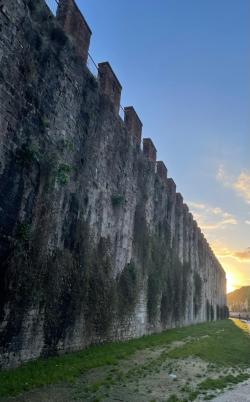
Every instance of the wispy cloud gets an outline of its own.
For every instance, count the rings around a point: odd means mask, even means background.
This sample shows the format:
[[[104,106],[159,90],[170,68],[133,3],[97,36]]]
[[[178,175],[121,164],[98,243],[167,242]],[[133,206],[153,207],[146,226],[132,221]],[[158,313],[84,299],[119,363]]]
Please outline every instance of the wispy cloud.
[[[238,223],[236,218],[230,213],[223,210],[219,207],[210,206],[206,204],[193,202],[191,200],[188,204],[193,213],[194,217],[197,221],[202,230],[209,231],[219,229],[224,229],[230,225],[235,225]]]
[[[250,262],[250,247],[244,250],[232,250],[224,246],[219,246],[215,244],[213,244],[212,247],[214,251],[218,258],[233,258],[240,262]]]
[[[245,201],[249,204],[250,204],[250,172],[244,171],[242,172],[241,172],[237,179],[233,184],[233,186],[237,193],[244,198]]]
[[[236,251],[234,254],[234,258],[235,256],[238,260],[243,261],[250,261],[250,247],[245,250],[241,251]]]
[[[220,182],[226,187],[228,187],[232,189],[236,192],[236,194],[240,196],[244,199],[246,203],[250,204],[250,171],[246,170],[241,171],[238,176],[234,176],[227,173],[223,165],[220,165],[218,171],[216,175],[216,179]]]

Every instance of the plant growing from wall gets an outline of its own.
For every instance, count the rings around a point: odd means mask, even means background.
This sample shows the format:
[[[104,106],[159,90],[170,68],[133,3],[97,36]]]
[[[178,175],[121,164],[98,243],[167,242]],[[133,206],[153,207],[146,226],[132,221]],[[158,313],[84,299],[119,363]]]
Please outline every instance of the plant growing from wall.
[[[194,296],[193,300],[194,306],[194,313],[195,317],[196,317],[201,307],[202,288],[202,281],[200,276],[197,271],[194,274]]]
[[[118,207],[124,204],[125,200],[123,195],[119,194],[115,194],[113,195],[112,195],[111,199],[113,207]]]
[[[123,316],[128,314],[132,312],[136,304],[137,299],[138,285],[138,273],[135,265],[132,260],[129,264],[127,264],[117,279],[117,287],[118,305],[119,315]]]
[[[30,238],[31,232],[31,225],[27,223],[18,223],[16,229],[16,235],[17,239],[18,239],[22,242],[28,242]]]
[[[84,261],[84,267],[85,271],[84,276],[84,285],[86,296],[86,310],[85,317],[86,319],[94,329],[98,335],[106,335],[112,325],[115,308],[116,294],[116,283],[112,276],[112,266],[109,254],[109,242],[107,239],[101,238],[98,245],[97,250],[96,250],[89,244],[90,249],[86,250]],[[87,241],[91,241],[90,237]],[[91,249],[91,253],[87,251]]]
[[[58,183],[62,185],[66,185],[69,181],[69,179],[71,171],[71,167],[67,164],[60,164],[58,168],[57,175],[57,179]]]

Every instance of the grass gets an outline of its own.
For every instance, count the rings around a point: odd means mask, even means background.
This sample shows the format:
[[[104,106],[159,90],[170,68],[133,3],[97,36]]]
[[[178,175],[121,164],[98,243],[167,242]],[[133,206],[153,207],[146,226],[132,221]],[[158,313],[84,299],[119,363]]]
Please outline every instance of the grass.
[[[186,344],[182,347],[176,349],[169,353],[169,357],[176,358],[186,358],[190,356],[198,357],[209,362],[225,366],[236,366],[249,367],[250,359],[250,339],[247,324],[238,320],[230,320],[226,321],[223,321],[219,323],[211,324],[207,332],[208,337],[198,339]],[[216,326],[217,331],[214,330]]]
[[[237,384],[246,380],[249,378],[249,374],[242,373],[237,375],[236,376],[232,375],[223,376],[215,379],[209,378],[200,383],[198,389],[204,391],[211,390],[224,389],[227,385],[236,384]]]
[[[126,342],[121,342],[105,344],[97,346],[93,346],[80,352],[67,354],[59,357],[51,357],[47,359],[40,359],[26,364],[14,370],[0,372],[0,396],[9,396],[16,395],[28,390],[51,384],[63,382],[73,382],[83,373],[91,369],[108,365],[112,365],[116,366],[120,360],[127,358],[139,350],[166,345],[174,341],[182,340],[188,337],[197,339],[188,343],[184,346],[168,352],[168,356],[176,358],[184,358],[190,356],[198,356],[207,361],[215,363],[223,366],[236,365],[243,367],[249,366],[250,358],[250,338],[248,334],[246,325],[241,324],[241,328],[234,324],[239,321],[224,320],[212,323],[201,324],[180,329],[169,330],[161,333],[136,339]]]

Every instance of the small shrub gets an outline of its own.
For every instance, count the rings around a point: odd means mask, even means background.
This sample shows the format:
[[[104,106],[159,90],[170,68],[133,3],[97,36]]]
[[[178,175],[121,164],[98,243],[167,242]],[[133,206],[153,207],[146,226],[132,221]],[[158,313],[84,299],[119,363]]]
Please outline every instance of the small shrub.
[[[175,395],[174,394],[170,396],[167,400],[167,402],[181,402],[179,398]]]
[[[65,164],[60,164],[58,168],[57,177],[57,181],[62,185],[66,185],[69,181],[69,176],[71,171],[71,167],[69,165]]]
[[[23,242],[28,242],[30,238],[31,229],[31,225],[26,223],[18,223],[16,230],[16,235],[19,240]]]
[[[113,207],[119,206],[123,205],[125,200],[124,201],[124,196],[119,194],[116,194],[112,195],[111,199]]]

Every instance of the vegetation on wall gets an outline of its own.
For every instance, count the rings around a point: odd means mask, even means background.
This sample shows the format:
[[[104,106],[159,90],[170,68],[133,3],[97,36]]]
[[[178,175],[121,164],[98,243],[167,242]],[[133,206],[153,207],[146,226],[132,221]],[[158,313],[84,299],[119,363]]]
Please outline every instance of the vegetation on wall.
[[[194,306],[194,313],[195,317],[197,316],[201,306],[202,288],[202,281],[200,276],[198,272],[194,272],[193,280],[194,282],[194,296],[193,300]]]
[[[125,200],[124,201],[124,196],[120,194],[116,194],[112,195],[111,199],[113,207],[117,207],[123,205]]]
[[[188,263],[182,264],[179,260],[175,247],[171,247],[170,240],[170,229],[167,221],[163,221],[155,233],[149,233],[146,222],[145,211],[142,204],[136,207],[134,230],[134,248],[142,264],[142,271],[147,277],[147,310],[149,323],[154,326],[159,320],[164,325],[171,324],[171,322],[179,322],[184,318],[186,310],[188,294],[187,293],[187,285],[190,275],[191,269]]]
[[[69,176],[71,171],[71,167],[67,164],[60,164],[58,168],[57,175],[57,181],[62,185],[66,185],[69,181]]]
[[[138,292],[138,288],[139,276],[134,262],[132,261],[126,265],[123,271],[118,275],[117,282],[118,306],[119,316],[123,316],[128,314],[132,312],[135,307],[137,299]]]

